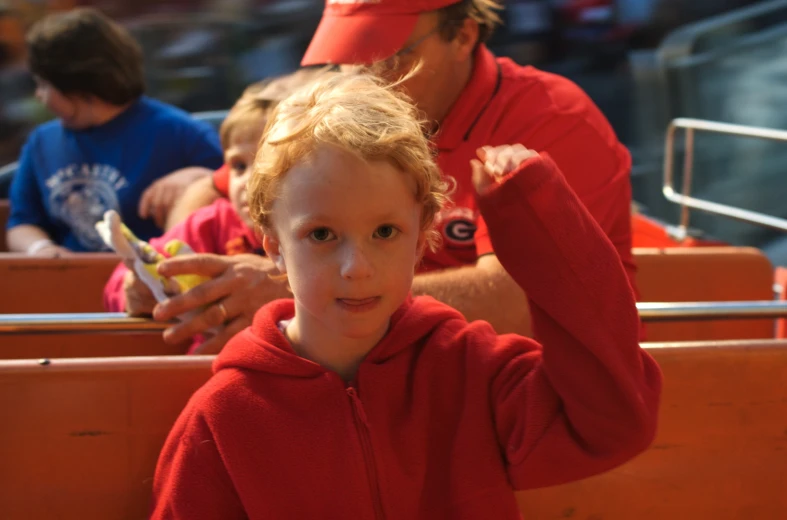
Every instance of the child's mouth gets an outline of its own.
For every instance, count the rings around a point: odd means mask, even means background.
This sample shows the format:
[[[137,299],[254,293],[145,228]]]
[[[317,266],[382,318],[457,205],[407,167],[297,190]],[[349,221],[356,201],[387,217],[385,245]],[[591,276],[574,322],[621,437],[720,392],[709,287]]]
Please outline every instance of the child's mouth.
[[[336,300],[340,307],[350,312],[357,313],[366,312],[375,308],[380,302],[381,298],[379,296],[360,299],[340,298]]]

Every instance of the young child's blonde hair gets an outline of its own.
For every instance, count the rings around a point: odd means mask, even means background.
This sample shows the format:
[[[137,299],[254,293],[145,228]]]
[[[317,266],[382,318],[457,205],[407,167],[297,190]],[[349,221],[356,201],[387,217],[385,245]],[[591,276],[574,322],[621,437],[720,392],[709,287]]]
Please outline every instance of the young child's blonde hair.
[[[261,81],[247,87],[230,110],[221,125],[219,131],[219,135],[222,148],[226,150],[230,147],[233,133],[242,127],[251,123],[255,123],[262,119],[267,119],[280,101],[299,88],[307,84],[317,76],[323,74],[322,69],[301,69],[293,73]],[[263,120],[262,124],[263,128],[265,124]]]
[[[356,72],[326,74],[280,103],[270,117],[258,151],[248,188],[249,209],[253,221],[265,231],[271,228],[271,210],[278,191],[278,184],[287,172],[297,164],[306,159],[321,145],[332,145],[352,154],[365,161],[388,161],[415,181],[415,199],[422,207],[421,229],[426,233],[428,246],[435,247],[439,235],[432,228],[436,215],[447,201],[447,183],[442,179],[426,134],[426,123],[418,118],[417,110],[407,97],[398,91],[397,87],[372,74]]]

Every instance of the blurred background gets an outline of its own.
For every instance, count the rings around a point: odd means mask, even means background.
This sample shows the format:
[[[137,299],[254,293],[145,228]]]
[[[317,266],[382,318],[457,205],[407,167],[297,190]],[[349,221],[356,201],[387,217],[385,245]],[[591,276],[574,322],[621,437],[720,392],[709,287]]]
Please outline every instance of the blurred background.
[[[677,208],[664,200],[661,190],[665,128],[672,118],[682,116],[787,129],[787,82],[787,0],[760,2],[741,0],[509,0],[505,2],[504,23],[489,45],[498,54],[566,76],[582,86],[600,107],[632,154],[634,197],[644,212],[670,223],[677,223]],[[130,28],[145,50],[149,94],[191,112],[228,109],[246,85],[262,78],[295,70],[321,15],[324,0],[0,0],[0,166],[14,161],[30,128],[50,117],[33,97],[33,82],[25,68],[23,37],[27,28],[45,13],[86,5],[95,6]],[[787,190],[787,144],[736,137],[698,134],[696,139],[694,195],[787,218],[787,205],[781,202]],[[690,223],[711,237],[740,245],[752,245],[774,251],[784,250],[781,232],[694,212]]]

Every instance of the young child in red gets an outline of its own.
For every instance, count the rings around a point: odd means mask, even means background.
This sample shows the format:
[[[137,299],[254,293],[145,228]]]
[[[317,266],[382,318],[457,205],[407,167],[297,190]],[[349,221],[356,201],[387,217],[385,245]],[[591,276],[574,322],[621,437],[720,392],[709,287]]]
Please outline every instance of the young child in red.
[[[661,382],[658,366],[638,345],[638,318],[632,291],[615,248],[570,188],[552,160],[518,145],[481,148],[473,166],[478,202],[501,262],[530,298],[537,339],[498,334],[485,322],[467,323],[457,311],[429,297],[408,296],[416,265],[435,235],[431,224],[445,201],[446,190],[413,107],[394,89],[369,76],[341,74],[325,79],[278,105],[260,148],[248,188],[252,219],[264,230],[263,248],[289,282],[294,299],[273,301],[259,311],[252,326],[233,338],[215,360],[213,378],[195,393],[172,429],[160,457],[154,481],[153,519],[519,519],[513,491],[563,483],[607,471],[645,450],[654,436]]]
[[[220,136],[225,160],[229,170],[229,199],[221,199],[208,206],[198,210],[160,237],[150,240],[150,245],[163,252],[164,245],[171,240],[179,239],[188,244],[195,252],[233,255],[250,253],[263,254],[262,245],[250,219],[245,190],[250,171],[267,118],[278,99],[285,97],[275,92],[277,80],[270,83],[251,87],[240,97],[228,114],[220,129]],[[109,312],[128,312],[134,315],[149,315],[155,303],[151,292],[122,262],[112,274],[104,289],[104,307]]]

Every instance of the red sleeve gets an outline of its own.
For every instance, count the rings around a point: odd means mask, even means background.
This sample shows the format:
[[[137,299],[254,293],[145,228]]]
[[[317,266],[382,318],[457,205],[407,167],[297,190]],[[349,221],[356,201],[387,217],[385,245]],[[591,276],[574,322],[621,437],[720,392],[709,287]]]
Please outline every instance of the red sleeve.
[[[228,197],[229,191],[229,178],[230,170],[229,165],[225,164],[218,169],[214,171],[213,176],[213,184],[216,191],[220,193],[224,197]]]
[[[199,209],[190,215],[183,221],[172,228],[160,237],[152,238],[149,242],[158,252],[163,252],[165,246],[170,240],[178,239],[186,243],[197,253],[222,253],[218,248],[217,240],[218,216],[222,209],[221,204],[228,203],[222,199],[213,204]],[[123,280],[128,269],[121,262],[113,272],[104,288],[103,300],[105,311],[110,312],[125,312],[125,297],[123,289]]]
[[[479,216],[476,221],[476,230],[474,236],[477,254],[479,257],[488,254],[494,253],[494,249],[490,238],[488,228],[485,221],[482,216]]]
[[[528,130],[528,136],[513,136],[507,143],[521,143],[535,151],[548,153],[560,169],[568,183],[610,240],[621,258],[632,286],[636,293],[636,270],[631,249],[631,188],[630,177],[631,161],[629,153],[619,141],[605,119],[584,93],[575,93],[582,97],[575,102],[582,108],[575,113],[546,114],[541,119],[541,123]]]
[[[150,520],[213,519],[247,519],[242,505],[217,449],[215,440],[205,420],[194,410],[198,407],[194,404],[198,392],[178,419],[170,433],[160,454],[153,483],[153,506]]]
[[[508,462],[509,477],[516,490],[553,485],[598,474],[619,465],[646,449],[655,435],[662,376],[656,362],[638,345],[639,321],[634,296],[615,248],[567,183],[554,162],[545,156],[534,158],[478,199],[480,208],[487,221],[492,244],[501,263],[529,296],[536,341],[511,335],[490,338],[493,343],[492,392],[497,433]],[[522,236],[535,247],[523,247]]]

